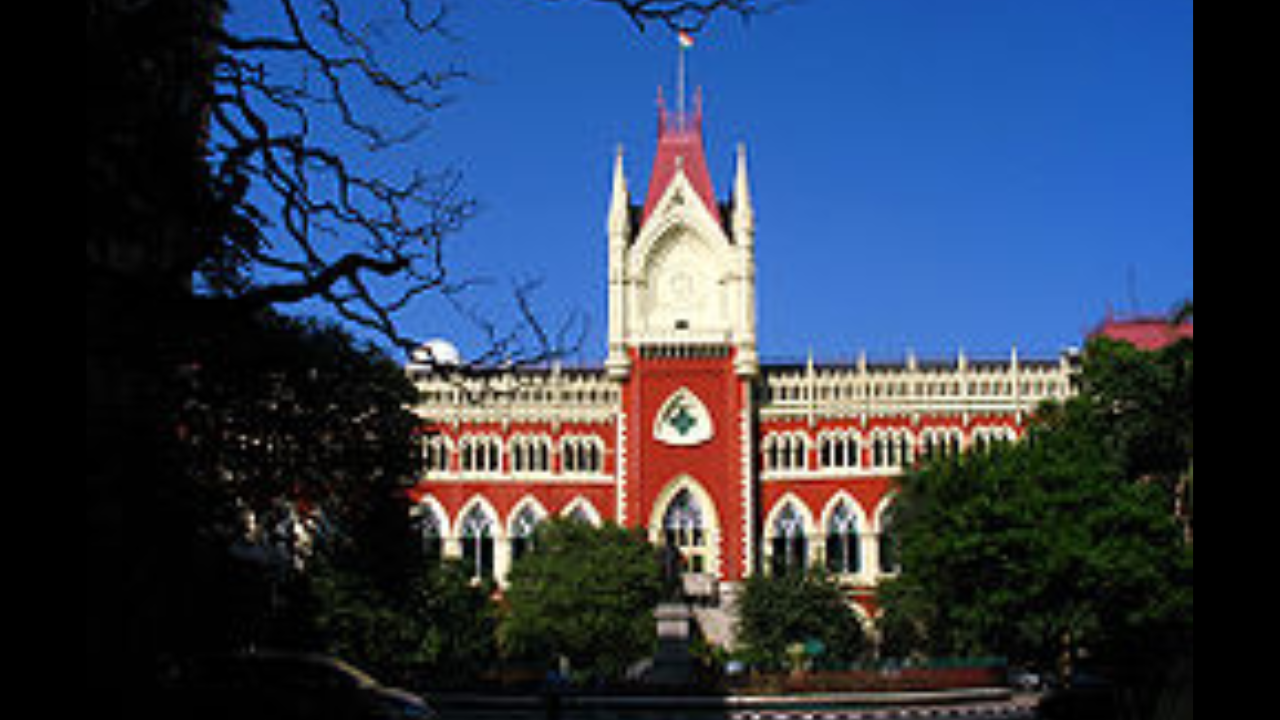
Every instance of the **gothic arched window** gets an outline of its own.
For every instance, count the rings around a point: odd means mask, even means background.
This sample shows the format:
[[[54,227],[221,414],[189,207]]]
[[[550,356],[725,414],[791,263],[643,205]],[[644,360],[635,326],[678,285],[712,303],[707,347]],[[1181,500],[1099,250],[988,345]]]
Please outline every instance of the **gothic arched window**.
[[[531,507],[526,507],[516,518],[512,526],[511,545],[513,561],[517,561],[526,556],[535,549],[535,538],[537,530],[542,522],[541,516]]]
[[[775,575],[783,575],[804,572],[808,566],[808,541],[803,517],[793,504],[788,503],[777,517],[772,528],[773,544],[773,570]]]
[[[663,524],[665,545],[668,549],[676,551],[685,564],[685,571],[695,574],[704,574],[711,570],[711,553],[713,552],[706,510],[698,498],[688,489],[680,492],[672,502],[665,515]]]
[[[827,564],[829,572],[839,575],[854,575],[862,572],[863,562],[861,547],[861,536],[858,517],[847,500],[841,502],[832,513],[827,528]]]
[[[495,532],[495,522],[480,506],[476,506],[467,514],[461,525],[461,534],[465,567],[474,579],[483,580],[493,579],[495,570],[496,547]]]
[[[879,540],[880,552],[881,574],[894,575],[901,572],[901,540],[897,530],[896,509],[891,507],[885,512],[881,521],[881,532]]]
[[[668,510],[664,524],[667,545],[677,548],[699,548],[704,546],[706,542],[705,516],[701,505],[690,491],[684,490],[677,497]]]
[[[422,506],[417,512],[414,522],[414,527],[422,543],[423,555],[428,562],[438,562],[444,557],[444,532],[443,523],[433,508],[429,506]]]

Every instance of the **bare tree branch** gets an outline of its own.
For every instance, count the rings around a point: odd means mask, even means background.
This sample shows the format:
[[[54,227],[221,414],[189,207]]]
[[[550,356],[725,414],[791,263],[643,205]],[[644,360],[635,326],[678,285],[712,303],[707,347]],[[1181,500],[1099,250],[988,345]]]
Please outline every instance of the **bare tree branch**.
[[[390,150],[405,152],[425,135],[437,113],[455,101],[454,89],[469,79],[459,61],[450,59],[456,47],[448,25],[454,0],[263,0],[253,28],[238,29],[233,22],[208,28],[210,43],[216,50],[216,90],[208,122],[208,153],[221,215],[219,246],[198,268],[202,294],[254,308],[323,299],[347,322],[371,331],[410,353],[420,343],[397,327],[396,316],[422,295],[440,291],[455,301],[460,295],[445,262],[445,241],[475,215],[476,203],[465,194],[458,170],[385,170],[403,165],[380,160]],[[466,313],[492,341],[485,358],[495,364],[543,363],[566,353],[562,342],[583,336],[584,319],[575,316],[555,333],[543,328],[532,308],[533,284],[514,289],[519,326],[504,332],[469,308]],[[722,11],[750,19],[793,0],[534,0],[615,6],[642,31],[654,25],[696,32]]]
[[[329,302],[340,316],[407,350],[416,343],[398,330],[393,316],[415,299],[446,284],[443,242],[475,214],[475,203],[463,193],[460,173],[450,169],[429,173],[416,169],[397,173],[368,171],[380,153],[409,146],[428,129],[435,114],[453,102],[453,87],[468,78],[455,61],[430,68],[430,58],[445,57],[451,40],[445,27],[451,0],[389,0],[373,3],[353,3],[340,0],[271,0],[275,23],[241,35],[232,27],[210,28],[218,46],[217,93],[211,113],[210,157],[230,218],[223,249],[201,267],[202,289],[212,296],[253,306],[298,303],[318,297]],[[390,53],[416,47],[422,53],[407,60]]]
[[[786,5],[793,4],[797,0],[542,0],[549,3],[590,2],[615,6],[628,16],[640,31],[647,31],[651,25],[660,25],[675,31],[686,31],[697,32],[703,30],[718,13],[727,12],[748,20],[754,17],[772,12]]]

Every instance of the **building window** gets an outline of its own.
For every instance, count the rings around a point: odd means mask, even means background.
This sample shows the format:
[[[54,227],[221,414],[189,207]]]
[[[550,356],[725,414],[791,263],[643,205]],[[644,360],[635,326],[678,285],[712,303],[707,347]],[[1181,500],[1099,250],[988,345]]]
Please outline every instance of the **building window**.
[[[856,514],[848,501],[842,501],[831,515],[827,529],[827,567],[831,573],[839,575],[855,575],[862,573],[863,563],[859,522]]]
[[[424,559],[431,563],[438,563],[444,558],[444,537],[443,524],[433,508],[429,506],[421,506],[417,512],[414,522],[414,527],[420,540]]]
[[[549,474],[551,470],[551,439],[544,437],[538,437],[519,436],[511,440],[510,452],[511,458],[511,466],[513,474],[525,475],[534,474]]]
[[[707,572],[706,553],[708,541],[704,510],[699,502],[689,490],[684,490],[676,498],[668,509],[664,523],[665,547],[678,551],[687,564],[686,571],[696,574],[703,574]]]
[[[857,438],[851,434],[845,433],[832,433],[822,436],[820,443],[820,461],[822,469],[832,469],[845,470],[858,469],[861,465],[861,445]]]
[[[511,548],[513,561],[518,561],[534,551],[537,530],[542,522],[541,516],[531,507],[526,507],[517,517],[512,525]]]
[[[949,430],[930,430],[925,433],[922,443],[922,455],[928,459],[945,459],[957,457],[961,454],[963,442],[959,431]]]
[[[769,436],[766,440],[764,447],[766,469],[775,472],[802,472],[809,469],[809,455],[811,446],[809,438],[799,433],[789,433]]]
[[[878,432],[872,442],[872,453],[874,466],[879,469],[900,469],[910,467],[916,460],[916,448],[911,438],[906,432],[897,432]]]
[[[423,439],[423,460],[426,473],[431,474],[449,473],[451,469],[452,446],[448,438],[442,435],[432,435]]]
[[[463,439],[461,456],[462,460],[462,472],[474,474],[496,474],[502,472],[502,465],[503,449],[501,440],[490,437],[469,437]]]
[[[776,576],[803,573],[808,569],[809,544],[802,515],[798,512],[793,504],[788,503],[779,515],[772,528],[773,540],[772,569]]]
[[[567,437],[562,443],[561,450],[564,473],[572,475],[603,475],[605,470],[605,452],[603,444],[599,438],[583,436]]]
[[[464,566],[475,580],[490,580],[494,578],[496,553],[495,526],[494,521],[478,505],[463,519],[461,536],[463,547]]]
[[[901,573],[901,540],[897,530],[896,510],[891,508],[884,513],[881,522],[881,533],[879,537],[881,573],[888,575],[895,575]]]
[[[602,526],[603,522],[599,513],[593,505],[589,501],[584,498],[579,498],[570,505],[563,517],[568,521],[587,525],[598,528]]]
[[[980,454],[992,452],[1001,446],[1014,443],[1017,439],[1016,432],[1009,428],[986,427],[975,430],[973,438],[973,451]]]

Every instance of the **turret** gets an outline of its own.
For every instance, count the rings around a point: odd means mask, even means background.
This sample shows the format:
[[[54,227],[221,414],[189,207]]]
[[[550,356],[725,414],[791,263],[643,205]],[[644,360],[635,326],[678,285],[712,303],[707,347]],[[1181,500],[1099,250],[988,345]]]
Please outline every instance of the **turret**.
[[[625,149],[619,145],[616,157],[611,204],[609,213],[608,230],[612,245],[620,243],[624,245],[629,241],[631,223],[631,204],[629,185],[626,178],[625,163]]]
[[[608,369],[613,378],[624,380],[632,374],[635,351],[645,346],[715,346],[735,349],[736,371],[745,378],[759,374],[756,301],[755,218],[744,148],[740,154],[730,213],[719,203],[708,165],[703,130],[702,102],[699,94],[691,112],[673,112],[660,107],[658,145],[643,209],[633,203],[621,154],[617,157],[608,229],[610,238],[610,341]]]
[[[742,144],[739,149],[733,201],[732,232],[738,256],[739,292],[740,291],[737,346],[737,369],[740,375],[752,377],[759,373],[759,361],[757,332],[758,316],[756,289],[757,282],[756,257],[756,217],[750,181],[747,146]]]
[[[747,146],[744,144],[739,146],[739,153],[733,203],[733,231],[735,241],[746,247],[753,247],[755,243],[755,229],[756,219],[750,179]]]
[[[616,379],[625,379],[629,373],[631,363],[626,344],[626,322],[628,310],[627,295],[628,278],[627,269],[627,253],[632,237],[631,199],[626,174],[624,149],[620,146],[617,153],[615,165],[612,196],[608,225],[610,259],[609,264],[610,311],[608,372]]]

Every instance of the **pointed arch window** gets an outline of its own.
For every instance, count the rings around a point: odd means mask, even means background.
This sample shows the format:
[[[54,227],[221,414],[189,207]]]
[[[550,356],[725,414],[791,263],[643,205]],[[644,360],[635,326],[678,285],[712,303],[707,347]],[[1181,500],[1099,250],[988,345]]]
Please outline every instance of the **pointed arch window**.
[[[592,504],[586,499],[580,498],[571,505],[570,509],[565,513],[564,518],[569,521],[588,525],[594,527],[601,527],[603,523],[600,514]]]
[[[841,502],[832,513],[827,528],[827,567],[831,573],[839,575],[859,575],[863,569],[863,556],[861,546],[861,536],[859,520],[848,500]]]
[[[772,528],[773,542],[772,566],[774,574],[779,576],[804,572],[808,568],[809,545],[803,517],[792,503],[788,503],[777,517]]]
[[[881,521],[881,533],[879,538],[881,573],[888,575],[895,575],[900,573],[902,569],[901,558],[901,538],[898,532],[897,507],[890,507],[884,514]]]
[[[414,519],[414,528],[420,540],[424,559],[431,563],[437,563],[441,561],[444,555],[444,529],[442,521],[433,508],[428,506],[420,508]]]
[[[684,490],[677,497],[668,511],[664,525],[668,546],[680,548],[696,548],[704,546],[706,541],[705,515],[701,505],[690,491]]]
[[[543,520],[533,507],[526,507],[517,516],[512,526],[511,547],[513,561],[518,561],[536,550],[535,540],[537,531]]]
[[[491,517],[478,505],[470,511],[463,521],[461,535],[463,547],[464,566],[475,580],[489,580],[494,578],[496,553],[495,524]]]
[[[686,571],[695,574],[703,574],[709,571],[708,563],[709,533],[705,509],[694,494],[688,490],[682,490],[673,501],[666,514],[663,525],[665,543],[667,548],[677,551],[686,564]]]

